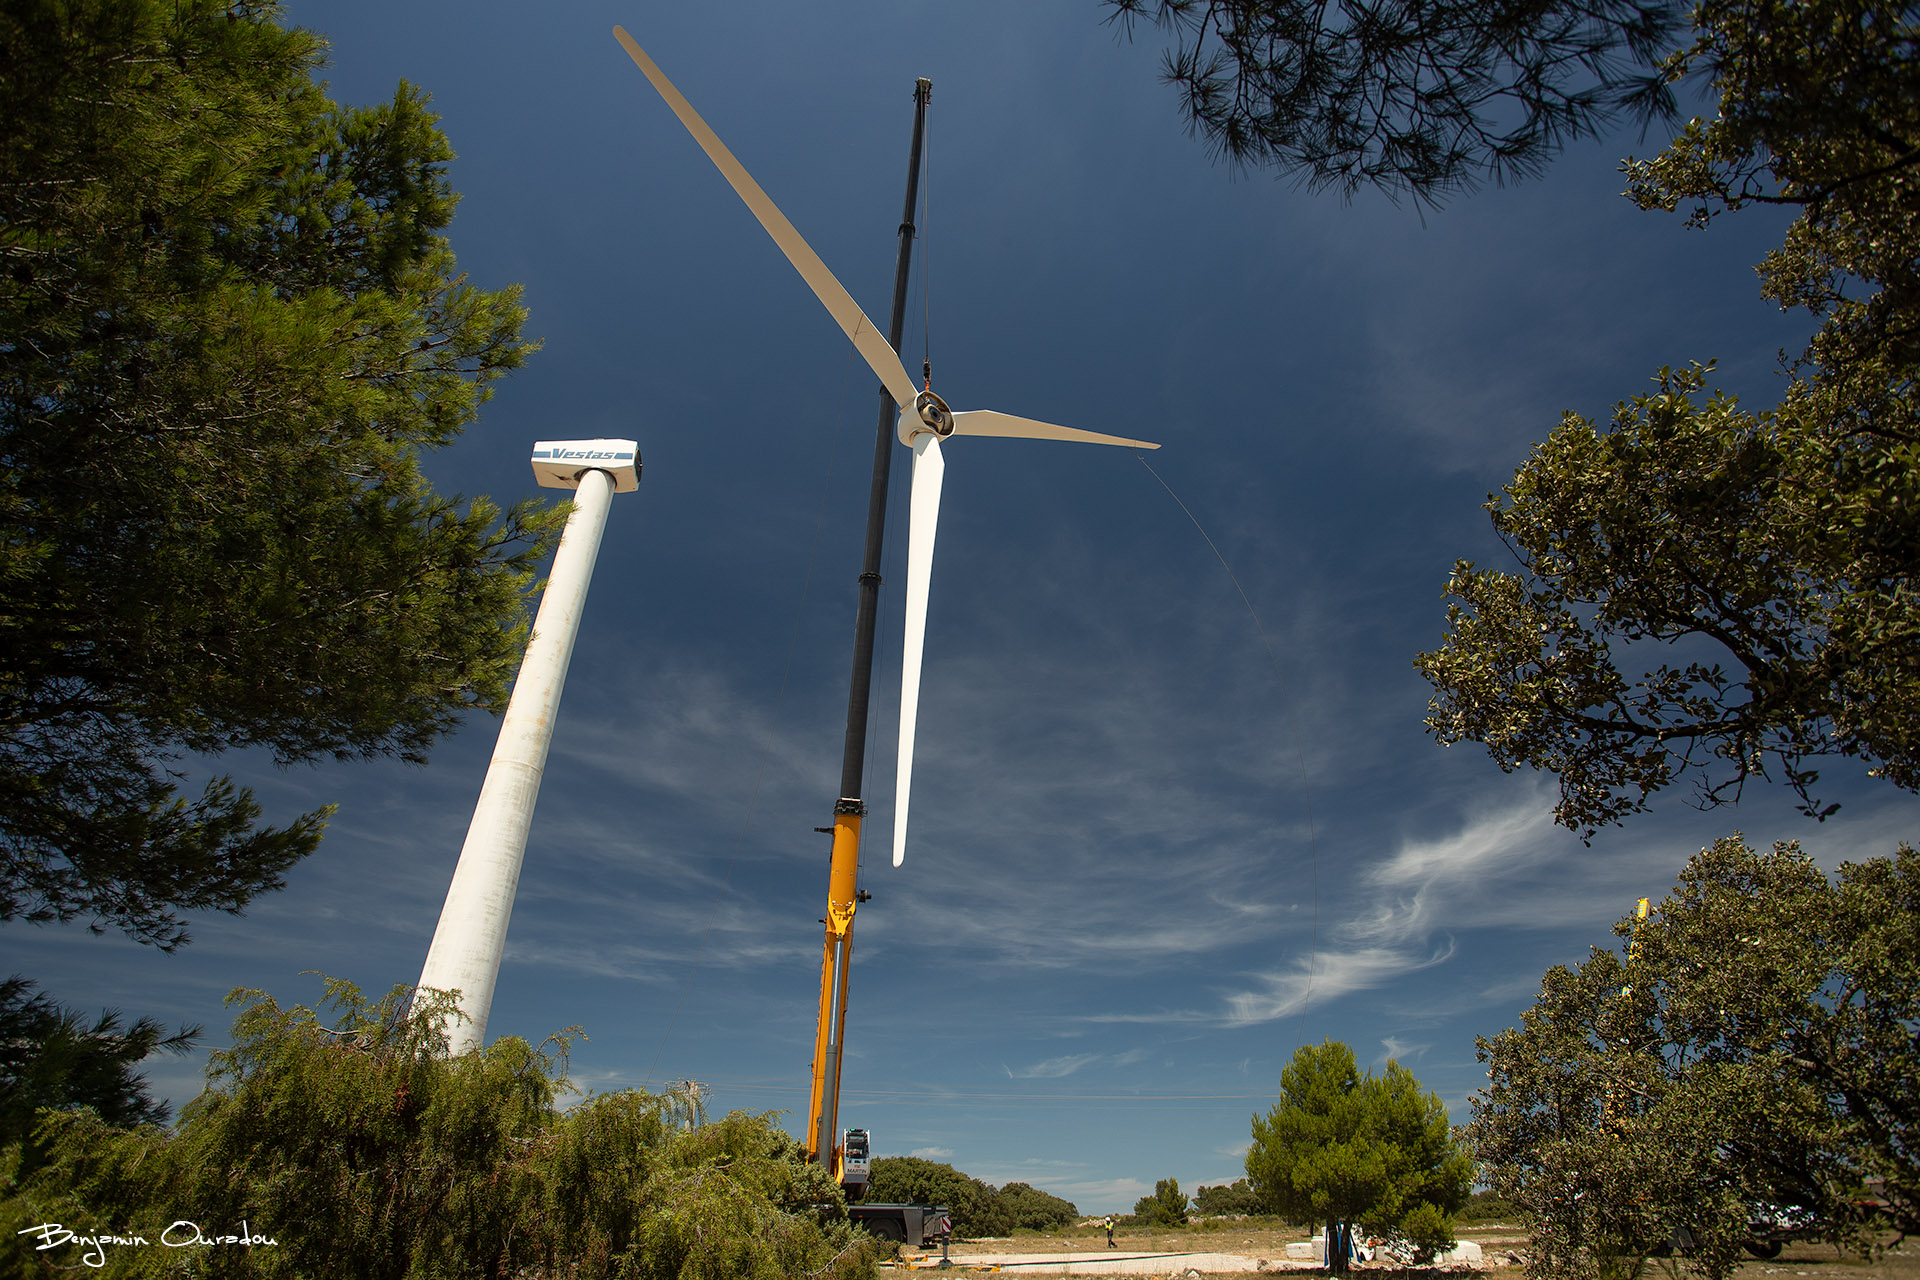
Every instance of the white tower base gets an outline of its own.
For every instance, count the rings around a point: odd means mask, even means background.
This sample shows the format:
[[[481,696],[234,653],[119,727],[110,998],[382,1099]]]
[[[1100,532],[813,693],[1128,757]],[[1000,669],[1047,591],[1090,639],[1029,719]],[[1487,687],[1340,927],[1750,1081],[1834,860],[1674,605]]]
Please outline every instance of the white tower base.
[[[561,481],[539,470],[546,454],[537,451],[534,467],[542,485],[576,488],[575,507],[566,524],[443,910],[418,985],[459,992],[458,1007],[469,1018],[447,1028],[450,1050],[457,1055],[482,1044],[524,851],[569,663],[613,492],[633,489],[638,470],[632,441],[595,441],[582,444],[626,446],[625,462],[610,464],[597,458]],[[613,465],[625,474],[598,468]]]

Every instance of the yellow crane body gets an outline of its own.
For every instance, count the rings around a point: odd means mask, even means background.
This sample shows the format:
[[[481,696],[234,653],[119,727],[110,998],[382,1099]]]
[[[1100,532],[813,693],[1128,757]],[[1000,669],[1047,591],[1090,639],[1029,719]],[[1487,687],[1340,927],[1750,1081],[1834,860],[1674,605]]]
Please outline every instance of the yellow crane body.
[[[805,1144],[808,1160],[824,1163],[838,1182],[845,1183],[845,1156],[836,1128],[853,923],[859,901],[865,896],[858,891],[860,812],[836,812],[832,832],[832,852],[816,1033]]]

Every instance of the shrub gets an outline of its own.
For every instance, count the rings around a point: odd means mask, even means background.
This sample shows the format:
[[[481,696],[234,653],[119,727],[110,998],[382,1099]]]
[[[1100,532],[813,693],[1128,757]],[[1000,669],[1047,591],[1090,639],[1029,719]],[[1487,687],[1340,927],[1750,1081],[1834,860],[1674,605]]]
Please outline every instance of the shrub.
[[[957,1171],[952,1165],[914,1157],[885,1157],[873,1160],[866,1199],[881,1203],[918,1203],[948,1207],[952,1217],[954,1236],[974,1238],[1009,1235],[1016,1224],[1014,1213],[990,1185]]]
[[[514,1037],[450,1059],[441,1030],[454,1005],[443,993],[399,989],[371,1004],[351,984],[329,980],[322,1006],[338,1010],[331,1026],[302,1006],[284,1010],[262,992],[239,992],[232,1048],[213,1055],[208,1089],[183,1110],[179,1131],[111,1127],[90,1111],[41,1113],[37,1133],[48,1161],[0,1202],[0,1224],[12,1230],[47,1222],[87,1224],[157,1240],[178,1218],[198,1222],[210,1234],[238,1231],[241,1221],[277,1243],[256,1248],[115,1248],[108,1256],[120,1275],[203,1268],[231,1276],[414,1280],[532,1272],[588,1280],[641,1277],[853,1280],[873,1276],[873,1253],[846,1222],[838,1188],[767,1116],[738,1113],[687,1131],[665,1123],[662,1099],[637,1090],[592,1097],[564,1113],[556,1109],[570,1035],[555,1036],[537,1049]],[[31,1255],[22,1266],[78,1262],[82,1245]]]
[[[1464,1207],[1455,1214],[1456,1223],[1473,1223],[1503,1221],[1518,1222],[1519,1209],[1513,1202],[1490,1191],[1481,1191],[1473,1194]]]
[[[1454,1248],[1456,1242],[1452,1221],[1444,1211],[1432,1204],[1423,1202],[1414,1206],[1401,1220],[1398,1231],[1414,1249],[1414,1263],[1422,1265],[1430,1263],[1436,1253]]]
[[[1021,1182],[1009,1182],[998,1189],[997,1197],[1018,1229],[1048,1230],[1063,1227],[1075,1221],[1079,1216],[1075,1204]]]
[[[1154,1193],[1137,1201],[1134,1207],[1134,1216],[1147,1226],[1181,1226],[1187,1223],[1187,1197],[1181,1192],[1176,1179],[1162,1179],[1157,1182]]]
[[[1206,1216],[1251,1215],[1261,1212],[1260,1199],[1244,1177],[1229,1185],[1201,1186],[1194,1192],[1193,1201],[1196,1212]]]

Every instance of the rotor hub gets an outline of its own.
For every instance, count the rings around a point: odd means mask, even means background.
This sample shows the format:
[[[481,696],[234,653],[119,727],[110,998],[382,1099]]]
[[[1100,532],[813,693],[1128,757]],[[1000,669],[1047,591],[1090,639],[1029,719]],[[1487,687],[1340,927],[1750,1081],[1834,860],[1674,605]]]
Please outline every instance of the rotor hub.
[[[924,390],[916,396],[914,408],[921,425],[910,431],[909,437],[929,431],[943,440],[952,434],[955,426],[952,412],[942,398],[929,390]]]

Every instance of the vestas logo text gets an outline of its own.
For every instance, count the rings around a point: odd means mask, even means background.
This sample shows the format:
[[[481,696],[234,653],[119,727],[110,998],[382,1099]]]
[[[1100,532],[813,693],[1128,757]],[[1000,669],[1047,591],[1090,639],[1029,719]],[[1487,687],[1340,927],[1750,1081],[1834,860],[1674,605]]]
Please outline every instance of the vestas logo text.
[[[556,460],[626,460],[631,458],[630,454],[608,451],[555,449],[551,456]]]

